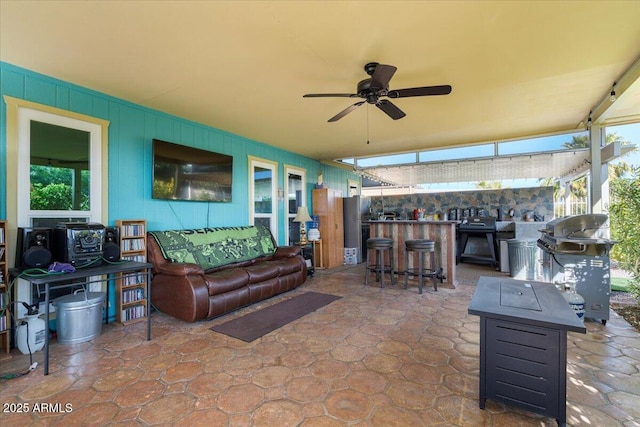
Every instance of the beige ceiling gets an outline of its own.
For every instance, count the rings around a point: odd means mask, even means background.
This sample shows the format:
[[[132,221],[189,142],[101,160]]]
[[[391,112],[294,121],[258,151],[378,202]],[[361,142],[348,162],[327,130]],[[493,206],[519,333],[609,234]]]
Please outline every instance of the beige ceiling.
[[[101,1],[0,1],[0,60],[156,109],[320,160],[451,146],[575,130],[640,55],[640,1],[422,1],[317,1]],[[333,124],[328,119],[357,100],[346,98],[302,99],[304,93],[333,92],[354,92],[358,81],[367,77],[362,66],[371,60],[398,67],[389,89],[448,84],[454,88],[450,95],[393,100],[408,116],[394,122],[376,108],[365,105]],[[616,104],[601,115],[608,120],[640,121],[640,90],[636,75]]]

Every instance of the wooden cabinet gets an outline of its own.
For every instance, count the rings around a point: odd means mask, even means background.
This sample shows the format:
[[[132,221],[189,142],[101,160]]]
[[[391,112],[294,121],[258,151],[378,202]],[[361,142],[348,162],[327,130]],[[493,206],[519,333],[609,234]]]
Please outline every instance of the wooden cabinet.
[[[116,275],[116,318],[119,323],[128,324],[146,320],[148,315],[147,310],[147,276],[146,269],[130,273],[121,273]],[[119,230],[120,242],[121,260],[127,260],[141,262],[146,262],[146,242],[146,220],[117,220],[116,224]]]
[[[332,268],[343,265],[344,261],[344,237],[343,210],[342,191],[325,188],[323,189],[314,189],[312,195],[313,214],[319,216],[319,231],[323,242],[322,247],[322,255],[323,265],[317,267]]]
[[[11,323],[10,310],[11,298],[9,286],[8,263],[8,255],[7,234],[8,236],[6,221],[0,219],[0,350],[4,349],[6,353],[10,353],[10,337]]]

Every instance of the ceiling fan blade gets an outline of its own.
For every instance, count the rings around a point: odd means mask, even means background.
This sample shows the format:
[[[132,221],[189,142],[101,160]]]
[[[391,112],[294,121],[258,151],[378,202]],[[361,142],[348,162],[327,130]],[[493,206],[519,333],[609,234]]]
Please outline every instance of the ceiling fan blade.
[[[376,106],[384,112],[390,117],[394,120],[397,120],[406,116],[407,115],[389,100],[381,100],[376,103]]]
[[[410,88],[394,90],[390,90],[387,95],[390,98],[398,98],[409,97],[422,96],[445,95],[450,94],[453,88],[449,85],[441,85],[437,86],[433,86]]]
[[[358,97],[358,95],[357,94],[337,93],[327,93],[323,94],[307,94],[303,95],[304,98],[323,97],[349,97],[353,98],[354,97]]]
[[[397,67],[389,65],[379,64],[376,67],[371,79],[370,87],[375,88],[384,89],[388,88],[389,82],[393,76],[397,69]]]
[[[336,115],[329,119],[328,122],[334,122],[340,119],[349,113],[365,103],[365,101],[360,101],[350,106]]]

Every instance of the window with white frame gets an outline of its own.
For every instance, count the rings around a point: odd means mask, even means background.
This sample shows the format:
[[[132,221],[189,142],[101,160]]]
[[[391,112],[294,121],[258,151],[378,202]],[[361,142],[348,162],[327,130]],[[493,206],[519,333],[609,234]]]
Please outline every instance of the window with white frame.
[[[285,177],[285,204],[287,223],[287,227],[285,233],[285,240],[290,245],[299,240],[300,232],[300,228],[299,224],[292,222],[296,215],[298,207],[303,206],[307,206],[306,181],[306,170],[291,166],[285,165],[284,169]]]
[[[102,120],[80,117],[76,114],[57,110],[45,106],[41,109],[8,101],[17,112],[17,156],[16,160],[17,226],[32,226],[51,227],[61,221],[84,221],[103,222],[103,185],[106,166],[103,157],[107,122]]]
[[[275,238],[277,238],[277,163],[249,156],[249,217],[249,223],[255,225],[263,225],[269,229]]]

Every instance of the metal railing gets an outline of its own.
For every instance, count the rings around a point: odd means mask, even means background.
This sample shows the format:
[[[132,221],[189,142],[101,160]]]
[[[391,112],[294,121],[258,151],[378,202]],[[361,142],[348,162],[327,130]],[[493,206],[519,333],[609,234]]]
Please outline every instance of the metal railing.
[[[588,213],[588,203],[586,198],[581,199],[573,199],[568,203],[563,200],[554,200],[554,214],[556,218],[557,218],[569,215],[580,215]]]

